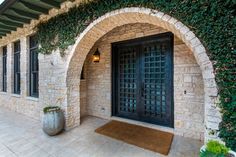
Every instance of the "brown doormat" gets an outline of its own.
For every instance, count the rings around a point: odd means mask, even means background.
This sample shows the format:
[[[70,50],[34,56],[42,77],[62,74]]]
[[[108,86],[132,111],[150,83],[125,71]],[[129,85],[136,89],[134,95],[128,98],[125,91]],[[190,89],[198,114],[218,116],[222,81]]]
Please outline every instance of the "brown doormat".
[[[156,152],[166,155],[168,155],[171,145],[173,137],[173,134],[153,129],[140,126],[126,123],[117,121],[111,121],[109,122],[103,126],[95,130],[97,133],[111,137],[125,142],[131,144]]]

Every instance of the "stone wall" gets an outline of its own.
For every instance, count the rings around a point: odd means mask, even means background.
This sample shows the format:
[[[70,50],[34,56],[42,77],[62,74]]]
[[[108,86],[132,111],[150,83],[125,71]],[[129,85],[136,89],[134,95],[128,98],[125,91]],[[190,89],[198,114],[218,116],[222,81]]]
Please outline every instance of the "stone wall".
[[[2,92],[2,85],[1,83],[0,102],[0,106],[3,106],[8,108],[12,110],[26,115],[31,117],[35,119],[40,119],[40,114],[39,99],[37,98],[29,97],[29,90],[28,69],[29,71],[28,60],[29,53],[28,44],[28,38],[26,37],[21,37],[20,39],[19,37],[21,49],[20,55],[21,63],[20,67],[21,73],[21,92],[18,96],[18,94],[13,94],[13,42],[7,45],[7,92]],[[1,61],[0,64],[1,72],[2,74],[2,63]],[[2,51],[0,56],[2,57]],[[1,76],[1,81],[2,79],[2,75]],[[2,58],[1,59],[2,62]]]
[[[66,83],[66,70],[65,65],[67,58],[63,58],[57,53],[47,56],[39,55],[39,98],[28,97],[28,92],[29,88],[28,79],[29,78],[28,74],[29,70],[28,65],[29,50],[28,46],[29,46],[28,40],[30,35],[34,34],[36,30],[35,27],[38,23],[46,21],[51,18],[57,15],[68,11],[72,7],[80,4],[83,0],[74,0],[73,2],[67,1],[61,4],[60,8],[54,8],[49,11],[48,15],[42,14],[38,20],[31,20],[30,24],[26,24],[21,28],[17,28],[17,30],[12,32],[6,36],[0,39],[0,47],[7,46],[7,92],[0,92],[0,106],[4,106],[12,110],[26,115],[32,117],[39,120],[42,115],[42,110],[44,106],[49,105],[57,105],[61,106],[64,110],[67,117],[69,117],[68,110],[66,107],[66,96],[67,92]],[[12,94],[13,92],[13,61],[12,57],[13,49],[13,43],[18,40],[22,41],[21,42],[21,94],[19,95]],[[0,73],[1,75],[2,66],[1,57],[0,62]],[[2,55],[2,48],[0,51],[0,58]],[[60,77],[56,74],[58,72]],[[3,80],[0,78],[0,82]]]
[[[86,107],[87,109],[87,83],[85,79],[83,80],[81,80],[80,85],[80,116],[81,118],[86,116],[88,115],[87,111]]]
[[[108,33],[97,42],[91,50],[85,62],[86,75],[86,79],[81,82],[81,96],[87,94],[87,100],[80,101],[81,105],[81,110],[87,110],[82,112],[91,115],[108,119],[111,117],[111,68],[111,43],[124,40],[167,32],[167,30],[148,24],[129,24],[117,28]],[[197,63],[192,53],[182,41],[175,36],[174,39],[174,104],[175,126],[174,133],[187,137],[190,137],[198,139],[203,139],[204,131],[204,121],[203,117],[204,113],[204,98],[203,81],[200,68]],[[99,63],[92,63],[92,55],[95,51],[97,47],[101,53],[101,58]],[[84,88],[85,80],[87,85],[87,89]],[[80,98],[84,100],[84,97]]]

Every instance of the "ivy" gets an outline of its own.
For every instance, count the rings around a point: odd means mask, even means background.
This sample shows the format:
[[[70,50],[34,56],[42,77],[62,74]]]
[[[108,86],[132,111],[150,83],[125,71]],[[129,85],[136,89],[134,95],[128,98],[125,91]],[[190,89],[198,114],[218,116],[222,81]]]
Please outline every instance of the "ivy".
[[[125,7],[145,7],[158,10],[166,13],[174,17],[182,22],[190,28],[202,41],[208,51],[208,55],[214,66],[217,84],[219,89],[220,102],[219,104],[223,116],[220,125],[219,135],[225,142],[227,146],[236,151],[236,67],[236,52],[235,48],[236,42],[236,17],[235,19],[236,11],[236,0],[93,0],[70,9],[67,13],[61,14],[52,18],[46,22],[41,23],[37,26],[39,43],[41,44],[40,53],[49,54],[53,51],[59,48],[62,56],[66,48],[74,43],[77,36],[94,20],[108,12]]]

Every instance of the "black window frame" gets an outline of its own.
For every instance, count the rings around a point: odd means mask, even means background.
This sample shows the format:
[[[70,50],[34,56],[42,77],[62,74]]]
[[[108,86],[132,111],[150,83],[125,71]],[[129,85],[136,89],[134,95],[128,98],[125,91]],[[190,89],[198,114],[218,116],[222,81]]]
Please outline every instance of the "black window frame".
[[[37,73],[39,73],[38,56],[38,43],[36,35],[33,35],[29,37],[29,96],[38,98],[39,96],[39,87],[38,83],[39,77],[38,78],[39,74]]]
[[[7,92],[7,46],[4,46],[2,49],[2,92]]]
[[[14,65],[14,74],[13,72],[14,82],[13,80],[14,84],[14,88],[13,90],[14,94],[20,94],[21,92],[21,75],[20,77],[21,73],[20,64],[21,64],[20,57],[21,59],[20,55],[21,51],[21,46],[20,41],[16,41],[15,43],[14,41],[14,55],[13,53],[14,61],[13,59]]]

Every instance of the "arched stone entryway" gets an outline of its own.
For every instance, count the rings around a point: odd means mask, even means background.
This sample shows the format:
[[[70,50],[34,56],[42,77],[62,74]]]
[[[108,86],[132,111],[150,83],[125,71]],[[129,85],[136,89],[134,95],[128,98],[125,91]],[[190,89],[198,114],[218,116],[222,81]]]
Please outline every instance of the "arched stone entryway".
[[[79,125],[80,121],[79,109],[80,107],[80,93],[79,89],[80,83],[80,76],[82,69],[83,64],[89,51],[98,40],[106,34],[115,28],[120,26],[132,23],[146,23],[154,25],[165,29],[172,32],[176,36],[184,42],[192,52],[202,72],[204,87],[205,97],[204,95],[205,116],[204,114],[205,126],[210,130],[216,130],[218,127],[218,122],[213,118],[217,118],[214,113],[218,112],[215,103],[217,95],[217,90],[213,68],[212,64],[209,59],[207,55],[206,50],[200,41],[190,29],[182,23],[174,18],[168,15],[158,11],[145,8],[126,8],[118,10],[106,14],[96,20],[87,27],[79,36],[76,42],[73,46],[69,58],[70,62],[68,63],[67,80],[67,104],[66,108],[67,118],[67,128],[73,127]],[[206,131],[205,133],[205,138],[208,138]]]

